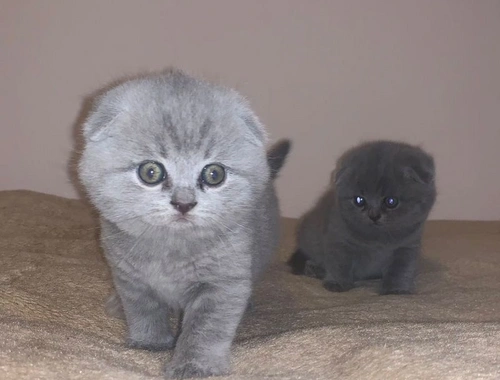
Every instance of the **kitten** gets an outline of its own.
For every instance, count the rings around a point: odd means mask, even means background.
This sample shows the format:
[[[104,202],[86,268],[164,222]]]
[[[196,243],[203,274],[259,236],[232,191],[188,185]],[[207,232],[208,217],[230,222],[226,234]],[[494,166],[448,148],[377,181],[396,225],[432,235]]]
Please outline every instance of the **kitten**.
[[[156,350],[175,348],[172,360],[166,367],[166,378],[202,377],[228,373],[230,347],[252,291],[253,285],[267,265],[279,241],[279,208],[273,182],[289,151],[289,141],[278,142],[266,155],[266,132],[247,103],[238,93],[191,77],[179,71],[172,70],[127,81],[111,89],[99,98],[84,126],[85,146],[79,166],[80,179],[101,216],[102,242],[128,328],[128,346]],[[171,311],[183,313],[181,333],[175,339],[167,320]]]
[[[408,294],[413,292],[423,227],[436,198],[434,159],[420,148],[403,143],[387,141],[375,141],[362,144],[346,152],[339,160],[336,171],[332,175],[332,185],[323,195],[313,209],[304,215],[297,230],[297,250],[288,261],[294,274],[304,274],[322,279],[324,287],[331,291],[346,291],[354,287],[354,281],[377,278],[382,278],[381,294]]]

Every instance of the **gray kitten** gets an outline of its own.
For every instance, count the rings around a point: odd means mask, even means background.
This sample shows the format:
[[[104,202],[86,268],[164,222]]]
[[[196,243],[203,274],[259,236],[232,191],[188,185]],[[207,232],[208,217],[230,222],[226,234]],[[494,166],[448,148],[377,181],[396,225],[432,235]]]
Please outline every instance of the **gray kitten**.
[[[423,227],[436,198],[434,159],[420,148],[403,143],[387,141],[376,141],[363,144],[348,151],[342,156],[332,177],[332,185],[323,195],[314,208],[304,215],[297,232],[297,250],[289,261],[294,274],[304,274],[323,279],[323,286],[330,291],[347,291],[353,287],[355,281],[382,277],[381,294],[407,294],[413,292],[417,266],[417,259],[420,253]]]
[[[280,142],[266,154],[266,135],[263,127],[246,102],[238,93],[188,76],[178,71],[172,70],[128,81],[111,89],[98,99],[84,126],[85,146],[79,166],[80,179],[101,216],[102,242],[129,330],[128,346],[156,350],[175,348],[172,360],[166,367],[166,378],[201,377],[228,373],[230,347],[256,281],[269,262],[279,240],[279,210],[273,182],[288,153],[289,141]],[[170,312],[181,312],[183,316],[181,331],[176,340],[168,322]]]

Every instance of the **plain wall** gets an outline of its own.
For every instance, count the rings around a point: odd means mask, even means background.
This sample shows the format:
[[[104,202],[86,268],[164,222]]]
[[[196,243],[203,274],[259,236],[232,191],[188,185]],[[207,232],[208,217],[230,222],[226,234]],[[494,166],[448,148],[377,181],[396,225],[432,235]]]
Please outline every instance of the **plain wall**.
[[[72,127],[78,115],[83,97],[121,75],[163,68],[172,65],[236,88],[246,95],[274,139],[290,137],[294,144],[289,160],[277,183],[284,216],[296,217],[306,210],[326,186],[336,159],[344,150],[361,141],[373,138],[399,139],[419,144],[435,155],[438,173],[439,199],[432,215],[433,219],[500,219],[500,0],[443,0],[313,1],[296,0],[250,1],[134,1],[0,0],[0,55],[1,61],[0,98],[0,189],[29,189],[75,198],[76,193],[68,178],[66,167],[73,144]]]

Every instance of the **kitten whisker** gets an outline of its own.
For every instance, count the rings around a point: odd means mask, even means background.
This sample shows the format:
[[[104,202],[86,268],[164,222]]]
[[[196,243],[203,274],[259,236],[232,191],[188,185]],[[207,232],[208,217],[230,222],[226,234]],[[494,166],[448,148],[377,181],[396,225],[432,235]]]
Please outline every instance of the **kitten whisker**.
[[[251,229],[235,221],[232,222],[232,223],[248,231],[252,231]],[[217,221],[220,223],[228,229],[229,229],[229,231],[233,232],[229,227],[225,225],[219,220]],[[211,213],[217,216],[221,219],[222,219],[222,215],[218,214],[214,212]]]
[[[119,256],[119,260],[114,264],[117,266],[124,262],[130,266],[131,268],[135,268],[133,264],[129,262],[129,258],[135,249],[138,245],[145,233],[149,231],[152,227],[149,225],[147,225],[144,230],[140,233],[138,237],[136,237],[135,242],[132,246],[128,252],[128,254],[123,254],[123,251],[120,258]]]

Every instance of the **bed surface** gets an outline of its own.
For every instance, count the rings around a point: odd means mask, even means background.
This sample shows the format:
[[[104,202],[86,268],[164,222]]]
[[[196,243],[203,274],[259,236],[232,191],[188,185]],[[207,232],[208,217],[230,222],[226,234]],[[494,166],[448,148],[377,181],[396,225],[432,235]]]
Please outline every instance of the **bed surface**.
[[[232,349],[233,369],[231,379],[500,379],[500,222],[467,222],[435,221],[428,223],[424,241],[426,262],[418,279],[419,294],[408,296],[379,296],[376,292],[378,283],[368,282],[346,293],[337,294],[326,291],[317,280],[290,274],[284,262],[293,250],[294,219],[283,219],[283,240],[276,260],[255,292],[255,308],[245,316]],[[26,191],[0,191],[0,379],[161,379],[162,368],[171,352],[154,353],[126,348],[124,344],[124,322],[105,315],[103,304],[111,289],[110,275],[97,243],[97,224],[89,206],[81,201]]]

